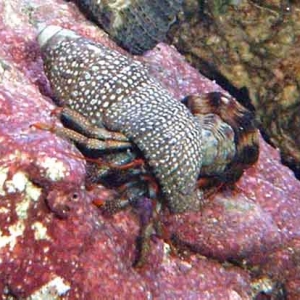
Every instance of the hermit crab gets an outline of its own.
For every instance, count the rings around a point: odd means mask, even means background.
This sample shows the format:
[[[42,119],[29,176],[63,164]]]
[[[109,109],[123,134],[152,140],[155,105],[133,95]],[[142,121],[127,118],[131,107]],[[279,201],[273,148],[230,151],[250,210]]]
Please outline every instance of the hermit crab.
[[[55,95],[55,100],[60,107],[59,115],[70,128],[54,128],[53,131],[68,138],[81,145],[90,152],[96,150],[98,155],[105,161],[102,168],[88,171],[91,181],[113,182],[116,187],[120,187],[127,197],[123,202],[119,199],[103,205],[109,210],[115,211],[127,204],[136,202],[143,197],[154,198],[172,213],[180,213],[199,210],[207,190],[217,184],[232,183],[239,179],[245,169],[256,161],[258,156],[258,137],[254,122],[253,114],[243,107],[227,94],[215,93],[188,96],[180,102],[176,99],[158,82],[150,74],[143,64],[119,53],[78,35],[73,31],[50,25],[41,29],[38,36],[38,42],[41,48],[45,72]]]

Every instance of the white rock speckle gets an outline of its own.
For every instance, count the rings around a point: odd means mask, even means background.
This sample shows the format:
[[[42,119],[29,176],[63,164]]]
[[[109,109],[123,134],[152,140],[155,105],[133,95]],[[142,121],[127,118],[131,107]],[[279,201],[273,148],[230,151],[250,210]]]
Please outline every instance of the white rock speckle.
[[[14,174],[11,180],[7,181],[6,180],[6,184],[7,192],[10,193],[23,192],[25,189],[28,179],[26,175],[22,172],[18,172]]]
[[[5,194],[5,192],[3,188],[4,186],[5,180],[6,182],[8,172],[8,168],[2,167],[0,167],[0,196],[4,196]]]
[[[17,237],[21,236],[24,232],[25,228],[24,222],[22,221],[18,221],[18,222],[10,226],[9,226],[8,230],[10,234],[8,236],[4,235],[3,234],[1,230],[0,231],[0,249],[8,245],[9,245],[10,251],[12,251],[17,241]]]
[[[34,230],[34,235],[36,240],[46,239],[50,239],[50,238],[47,234],[47,229],[42,223],[37,221],[31,225],[32,230]]]
[[[56,158],[48,157],[46,157],[40,164],[46,171],[46,176],[53,181],[57,181],[62,179],[65,177],[66,173],[66,168],[63,163]]]
[[[55,277],[55,278],[43,286],[33,294],[29,297],[26,299],[33,300],[42,300],[40,299],[46,300],[50,300],[61,299],[60,297],[66,294],[70,289],[70,285],[69,283],[64,281],[63,278],[59,277]]]

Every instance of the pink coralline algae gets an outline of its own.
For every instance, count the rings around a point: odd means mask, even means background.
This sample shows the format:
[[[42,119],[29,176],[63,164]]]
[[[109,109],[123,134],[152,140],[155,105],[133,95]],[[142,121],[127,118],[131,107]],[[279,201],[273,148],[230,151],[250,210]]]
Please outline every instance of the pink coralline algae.
[[[70,29],[113,48],[118,49],[101,30],[85,20],[74,4],[58,0],[37,0],[29,1],[14,0],[0,2],[1,24],[0,77],[0,292],[3,299],[32,297],[39,300],[47,297],[69,299],[97,299],[102,298],[125,299],[249,299],[267,297],[298,299],[300,294],[300,185],[290,170],[280,164],[278,152],[262,140],[259,162],[249,169],[234,188],[218,192],[208,199],[201,212],[172,215],[164,212],[160,221],[179,253],[170,252],[170,245],[160,238],[153,237],[148,261],[142,269],[138,270],[131,267],[136,255],[136,239],[139,234],[139,220],[130,208],[111,217],[104,217],[92,203],[99,198],[110,198],[112,192],[100,186],[87,191],[84,186],[85,165],[74,145],[50,132],[39,130],[30,126],[37,122],[61,124],[50,114],[54,107],[48,83],[43,72],[40,52],[36,42],[36,23],[41,22],[59,25]],[[155,49],[140,58],[157,78],[178,98],[197,92],[222,91],[217,85],[204,78],[188,65],[175,49],[160,43]]]

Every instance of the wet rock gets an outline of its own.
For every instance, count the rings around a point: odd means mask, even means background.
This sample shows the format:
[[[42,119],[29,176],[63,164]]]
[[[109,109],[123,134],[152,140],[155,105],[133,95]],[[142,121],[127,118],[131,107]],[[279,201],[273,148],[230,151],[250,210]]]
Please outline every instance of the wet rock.
[[[136,256],[135,242],[139,232],[139,221],[131,208],[110,217],[104,217],[93,204],[98,198],[109,197],[109,191],[100,186],[89,191],[84,187],[85,165],[78,150],[71,143],[46,131],[38,130],[30,125],[39,122],[59,125],[58,121],[50,115],[54,105],[50,98],[51,92],[43,72],[40,53],[35,40],[37,30],[35,26],[39,21],[64,26],[122,52],[105,34],[84,19],[74,4],[58,0],[37,0],[29,1],[13,0],[0,3],[1,23],[0,39],[2,44],[0,51],[1,70],[0,79],[0,154],[0,292],[3,298],[46,297],[69,299],[104,298],[170,299],[174,298],[197,299],[250,299],[260,293],[287,295],[289,299],[296,299],[299,292],[299,228],[300,212],[299,199],[300,185],[289,170],[280,164],[278,152],[262,141],[260,159],[256,165],[247,170],[235,189],[221,191],[212,196],[199,214],[170,215],[163,213],[161,221],[170,237],[176,237],[178,242],[189,255],[173,255],[168,244],[158,237],[153,237],[148,263],[140,270],[133,269],[132,264]],[[141,59],[158,79],[179,99],[196,92],[221,91],[220,87],[200,75],[195,69],[191,68],[173,48],[161,44]]]
[[[200,1],[186,1],[180,25],[172,33],[173,42],[192,64],[212,79],[216,79],[224,86],[233,85],[232,90],[240,100],[245,100],[247,95],[249,104],[255,108],[259,122],[264,132],[272,143],[280,149],[283,160],[293,169],[298,177],[300,176],[300,145],[299,134],[300,130],[299,109],[299,59],[299,2],[295,1],[201,1],[206,3],[202,5]]]
[[[141,54],[148,50],[152,49],[157,43],[165,40],[168,31],[172,23],[176,22],[176,17],[181,9],[182,4],[182,0],[174,0],[146,1],[148,0],[118,1],[74,0],[87,16],[98,24],[121,46],[133,54]]]

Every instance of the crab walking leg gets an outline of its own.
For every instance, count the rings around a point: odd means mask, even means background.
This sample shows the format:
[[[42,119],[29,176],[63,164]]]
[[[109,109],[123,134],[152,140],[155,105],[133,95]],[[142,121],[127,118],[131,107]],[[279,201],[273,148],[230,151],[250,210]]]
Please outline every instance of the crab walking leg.
[[[106,154],[104,159],[100,159],[100,163],[88,159],[87,170],[87,176],[86,181],[90,184],[103,183],[103,179],[105,181],[106,176],[115,172],[121,174],[121,172],[126,172],[126,177],[131,178],[143,175],[146,172],[144,159],[138,156],[136,152],[131,149],[127,149],[126,151],[118,152],[111,154]]]
[[[67,138],[79,144],[84,146],[88,149],[93,150],[103,150],[124,149],[132,148],[132,144],[130,142],[126,142],[113,140],[104,140],[104,141],[94,138],[90,138],[74,130],[68,128],[55,126],[50,126],[44,123],[36,123],[31,126],[39,129],[46,130],[50,131],[64,138]]]
[[[108,140],[102,141],[98,139],[93,138],[89,138],[73,130],[66,128],[57,128],[55,132],[59,135],[69,138],[73,141],[78,143],[84,146],[88,149],[100,150],[119,149],[126,149],[132,147],[132,144],[129,142],[125,142],[112,140]]]
[[[82,134],[88,136],[88,137],[103,140],[114,140],[118,141],[127,142],[129,141],[127,137],[121,133],[117,132],[110,131],[104,128],[99,127],[94,125],[90,122],[88,118],[85,117],[81,114],[67,107],[62,107],[64,108],[58,109],[56,110],[55,115],[59,117],[64,117],[69,122],[74,125],[78,126]]]

